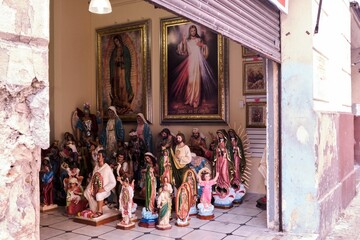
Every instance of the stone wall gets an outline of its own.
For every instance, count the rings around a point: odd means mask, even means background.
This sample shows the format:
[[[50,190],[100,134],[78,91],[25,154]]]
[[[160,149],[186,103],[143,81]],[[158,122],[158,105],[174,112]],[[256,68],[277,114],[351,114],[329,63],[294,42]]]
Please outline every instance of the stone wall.
[[[49,142],[49,116],[48,55],[49,33],[49,0],[31,0],[13,1],[5,0],[0,2],[0,14],[2,19],[0,23],[0,141],[0,234],[0,239],[39,239],[39,180],[40,154],[41,148],[48,148]]]

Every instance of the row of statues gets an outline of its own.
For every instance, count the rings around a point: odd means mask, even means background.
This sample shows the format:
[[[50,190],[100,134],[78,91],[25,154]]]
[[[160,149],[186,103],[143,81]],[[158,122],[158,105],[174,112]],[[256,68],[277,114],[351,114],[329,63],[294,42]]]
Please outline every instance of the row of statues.
[[[183,133],[172,134],[168,128],[164,128],[159,134],[159,141],[154,148],[151,130],[143,114],[139,113],[137,117],[137,127],[129,132],[129,141],[124,143],[125,132],[115,107],[111,106],[107,111],[108,120],[103,124],[100,118],[90,113],[90,106],[85,103],[83,112],[77,109],[73,125],[76,134],[66,133],[62,142],[56,142],[43,153],[41,177],[42,191],[41,202],[45,205],[53,204],[53,188],[57,186],[65,196],[67,214],[98,219],[103,215],[105,206],[112,204],[119,209],[122,215],[122,219],[119,225],[125,228],[131,227],[133,216],[137,206],[133,199],[136,197],[146,200],[139,225],[149,227],[156,226],[162,229],[168,229],[172,206],[175,201],[176,224],[181,226],[188,225],[189,216],[195,214],[204,219],[211,219],[214,207],[232,207],[233,202],[240,202],[245,193],[246,175],[246,154],[242,140],[234,129],[219,129],[215,135],[211,134],[211,143],[207,146],[205,138],[198,128],[193,129],[189,142],[187,142]]]

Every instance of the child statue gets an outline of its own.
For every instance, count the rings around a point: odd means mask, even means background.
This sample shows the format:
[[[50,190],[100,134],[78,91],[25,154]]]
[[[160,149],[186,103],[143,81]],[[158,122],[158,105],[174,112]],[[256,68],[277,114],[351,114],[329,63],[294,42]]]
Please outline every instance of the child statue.
[[[171,184],[169,183],[167,178],[164,178],[164,183],[157,200],[157,206],[159,210],[159,214],[158,225],[156,225],[156,228],[160,230],[164,230],[171,229],[171,225],[169,223],[171,215],[172,199],[171,195],[173,191]]]
[[[209,179],[211,178],[210,174],[210,170],[206,168],[203,168],[203,169],[199,171],[198,178],[199,186],[203,186],[203,188],[202,193],[200,198],[200,202],[198,205],[199,212],[198,213],[198,218],[208,220],[210,220],[214,218],[214,214],[213,213],[214,207],[211,203],[212,193],[212,186],[216,184],[218,182],[216,182],[219,176],[219,172],[216,172],[216,175],[214,179]]]
[[[121,212],[122,216],[122,220],[117,224],[117,228],[119,228],[125,230],[130,229],[135,227],[135,222],[134,224],[131,220],[132,216],[132,208],[134,192],[133,190],[134,180],[132,182],[130,186],[129,179],[127,178],[124,179],[126,180],[122,180],[120,176],[118,176],[117,179],[121,184],[122,185],[121,192],[119,198],[119,208]]]

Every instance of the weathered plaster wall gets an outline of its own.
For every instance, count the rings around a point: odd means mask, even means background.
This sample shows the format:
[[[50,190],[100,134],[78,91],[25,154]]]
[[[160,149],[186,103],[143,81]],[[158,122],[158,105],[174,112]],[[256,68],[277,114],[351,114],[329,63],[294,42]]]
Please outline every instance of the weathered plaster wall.
[[[293,1],[290,5],[289,14],[282,17],[282,77],[281,81],[282,131],[282,182],[283,216],[284,230],[290,232],[319,234],[320,239],[324,237],[334,223],[340,212],[349,202],[353,198],[355,189],[354,180],[353,147],[354,140],[351,110],[351,101],[350,52],[350,25],[349,2],[340,0],[323,3],[318,33],[314,34],[318,8],[318,1],[308,0],[304,1]],[[300,9],[311,9],[311,11],[297,11]],[[338,22],[339,16],[346,20]]]
[[[0,239],[39,239],[39,182],[40,148],[47,148],[49,141],[49,129],[48,118],[49,114],[48,101],[48,70],[49,16],[49,0],[37,0],[15,1],[4,0],[0,2],[0,58],[0,144]]]

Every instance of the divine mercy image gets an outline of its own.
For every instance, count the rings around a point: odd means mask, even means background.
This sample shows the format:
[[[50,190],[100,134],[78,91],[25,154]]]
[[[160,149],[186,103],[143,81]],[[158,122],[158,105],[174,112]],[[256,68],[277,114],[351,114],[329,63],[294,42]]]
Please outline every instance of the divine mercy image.
[[[192,114],[196,113],[207,114],[218,114],[218,49],[217,34],[202,26],[190,23],[179,25],[168,27],[167,31],[168,41],[168,114]]]

